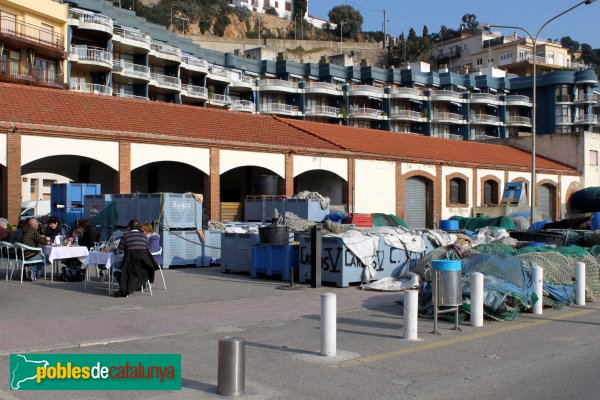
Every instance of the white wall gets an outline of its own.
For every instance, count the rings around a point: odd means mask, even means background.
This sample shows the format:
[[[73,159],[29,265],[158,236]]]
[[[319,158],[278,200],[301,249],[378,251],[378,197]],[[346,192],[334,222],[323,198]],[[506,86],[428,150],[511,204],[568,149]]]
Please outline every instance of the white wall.
[[[348,180],[348,163],[347,159],[335,158],[301,156],[293,155],[293,173],[294,177],[311,170],[323,170],[331,172],[339,176],[346,181]]]
[[[150,144],[143,144],[131,143],[131,169],[132,171],[141,166],[155,162],[171,161],[184,163],[194,167],[209,175],[210,171],[209,165],[210,163],[210,153],[209,149],[189,147],[169,146]]]
[[[428,164],[406,163],[401,163],[401,174],[405,174],[416,170],[429,173],[430,175],[435,176],[436,176],[436,167],[437,166]]]
[[[56,181],[56,183],[68,183],[72,181],[68,178],[57,174],[51,173],[42,172],[38,173],[34,173],[22,175],[22,201],[39,200],[50,199],[51,191],[51,186],[43,187],[44,180]],[[37,198],[31,191],[31,179],[37,179],[36,192],[37,190]]]
[[[396,210],[396,199],[395,188],[396,184],[395,173],[395,162],[381,161],[356,160],[355,165],[355,176],[354,211],[358,213],[386,213],[395,214]]]
[[[466,217],[470,217],[473,204],[473,170],[469,168],[459,168],[442,166],[442,179],[441,184],[442,188],[441,192],[442,212],[442,219],[448,219],[453,216],[457,215]],[[460,173],[466,176],[468,180],[466,184],[467,194],[466,202],[467,206],[465,207],[449,207],[446,201],[447,197],[446,176],[454,173]]]
[[[23,135],[21,139],[21,166],[25,165],[33,161],[52,156],[67,155],[73,155],[87,157],[98,161],[107,165],[116,171],[119,171],[119,146],[117,142],[86,140],[37,136]]]
[[[7,135],[5,134],[0,134],[0,165],[6,166],[7,162]]]
[[[227,150],[220,150],[220,175],[232,169],[244,166],[257,166],[269,169],[283,178],[285,178],[285,156],[282,154],[239,151]]]
[[[600,186],[600,166],[590,164],[589,150],[596,150],[600,155],[600,134],[587,132],[585,133],[584,154],[583,158],[584,162],[584,182],[582,182],[584,187]]]

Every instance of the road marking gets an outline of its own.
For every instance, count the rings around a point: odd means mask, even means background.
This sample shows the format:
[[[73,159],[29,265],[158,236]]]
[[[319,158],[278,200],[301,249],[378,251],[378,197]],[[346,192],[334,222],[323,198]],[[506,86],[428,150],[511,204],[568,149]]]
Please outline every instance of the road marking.
[[[515,331],[522,329],[543,325],[554,321],[558,321],[570,318],[577,317],[600,311],[596,309],[588,309],[545,319],[537,319],[534,321],[529,321],[492,330],[484,331],[440,341],[402,349],[400,350],[388,352],[362,357],[337,364],[336,367],[347,368],[390,359],[418,352],[430,350],[479,339]]]

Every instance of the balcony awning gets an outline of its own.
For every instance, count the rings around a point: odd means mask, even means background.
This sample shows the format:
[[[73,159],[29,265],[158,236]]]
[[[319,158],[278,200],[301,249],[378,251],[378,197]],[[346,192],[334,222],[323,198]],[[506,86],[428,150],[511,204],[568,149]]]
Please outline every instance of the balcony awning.
[[[304,79],[304,76],[299,75],[290,73],[289,76],[297,79]]]
[[[455,101],[450,101],[450,103],[458,107],[462,107],[463,105],[462,103],[454,102]]]
[[[421,104],[424,103],[420,100],[413,99],[409,99],[409,101],[413,103]]]

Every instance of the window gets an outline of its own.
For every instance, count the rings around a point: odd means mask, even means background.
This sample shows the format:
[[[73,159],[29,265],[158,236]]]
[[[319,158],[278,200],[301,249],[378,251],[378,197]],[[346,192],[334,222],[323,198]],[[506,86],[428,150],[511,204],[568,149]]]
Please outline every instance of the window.
[[[483,190],[484,198],[484,202],[483,200],[484,205],[490,206],[498,204],[498,192],[499,186],[497,182],[493,180],[485,180]]]
[[[483,60],[482,58],[478,58],[476,61],[476,65],[478,66],[483,64]]]
[[[35,194],[37,193],[38,179],[36,178],[32,178],[30,181],[30,193]]]
[[[556,123],[559,124],[568,124],[572,123],[572,119],[571,114],[572,110],[570,105],[557,105],[555,110],[556,112]]]
[[[56,184],[56,180],[43,179],[43,184],[44,188],[49,188],[53,185],[51,184]]]
[[[53,26],[43,23],[41,23],[40,38],[41,41],[53,44],[53,36],[54,30]]]
[[[596,150],[590,150],[589,153],[589,165],[596,166],[598,166],[598,151]]]
[[[45,60],[41,58],[37,58],[35,63],[36,67],[36,71],[35,75],[37,79],[46,82],[52,82],[56,81],[56,63],[51,61]]]
[[[571,100],[571,89],[569,85],[563,85],[565,84],[561,85],[557,85],[555,88],[556,102],[570,102]]]
[[[291,11],[291,4],[290,2],[286,2],[285,5],[285,10],[287,11]]]
[[[450,180],[449,191],[449,201],[450,205],[458,205],[458,204],[462,205],[466,204],[466,183],[464,179],[458,178],[454,178]]]

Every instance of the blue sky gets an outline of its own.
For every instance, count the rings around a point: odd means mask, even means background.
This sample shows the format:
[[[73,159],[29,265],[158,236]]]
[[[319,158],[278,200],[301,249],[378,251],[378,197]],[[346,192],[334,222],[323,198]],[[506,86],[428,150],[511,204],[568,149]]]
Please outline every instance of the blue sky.
[[[481,23],[518,26],[524,27],[534,35],[542,24],[549,19],[579,2],[579,0],[504,0],[499,2],[487,0],[366,0],[309,0],[309,13],[315,16],[325,18],[332,7],[345,4],[353,6],[361,12],[364,18],[363,30],[381,30],[383,21],[383,9],[387,9],[388,32],[396,36],[412,27],[421,35],[423,24],[428,26],[430,32],[437,32],[442,24],[457,29],[463,15],[467,13],[475,14]],[[542,32],[540,37],[546,39],[559,39],[564,36],[570,36],[581,43],[588,43],[594,48],[600,48],[600,0],[588,5],[582,5],[549,24]]]

